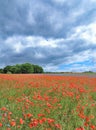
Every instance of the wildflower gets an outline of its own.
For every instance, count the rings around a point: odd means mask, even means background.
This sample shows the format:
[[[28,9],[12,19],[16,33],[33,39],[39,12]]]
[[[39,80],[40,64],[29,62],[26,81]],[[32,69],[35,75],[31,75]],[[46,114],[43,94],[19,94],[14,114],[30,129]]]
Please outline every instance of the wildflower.
[[[20,120],[20,124],[24,124],[24,121],[21,117]]]
[[[86,126],[90,125],[86,122],[84,124],[84,126],[88,127]]]
[[[78,127],[80,128],[76,128],[76,130],[86,130],[82,127]]]
[[[96,127],[93,125],[91,125],[90,128],[94,130]]]
[[[34,120],[33,122],[29,123],[29,126],[30,128],[37,127],[38,123],[38,121]]]
[[[46,122],[47,119],[44,117],[42,119],[43,122]]]
[[[11,128],[7,128],[6,130],[11,130]]]
[[[16,122],[15,121],[11,121],[10,124],[12,126],[16,126]]]
[[[28,113],[27,116],[29,118],[33,116],[31,113]]]
[[[11,130],[11,128],[7,128],[6,130]]]
[[[38,117],[46,116],[44,114],[40,113],[39,112]]]
[[[1,128],[3,126],[1,122],[0,125]]]
[[[51,107],[51,104],[47,102],[47,106],[50,107]]]
[[[33,128],[33,123],[29,123],[29,127],[32,128]]]
[[[42,119],[38,121],[40,122],[38,123],[43,124],[43,120]]]
[[[38,121],[36,119],[33,123],[33,125],[35,128],[38,124]]]
[[[9,115],[12,115],[12,112],[8,112]]]
[[[6,111],[8,109],[6,107],[2,107],[1,109],[2,111]]]
[[[61,128],[60,124],[55,124],[56,128],[60,129]]]
[[[18,125],[17,128],[20,128],[20,125]]]
[[[54,122],[54,119],[52,119],[48,118],[48,122],[49,124]]]
[[[88,117],[87,116],[85,120],[87,121],[85,122],[88,122],[90,121],[90,118]]]

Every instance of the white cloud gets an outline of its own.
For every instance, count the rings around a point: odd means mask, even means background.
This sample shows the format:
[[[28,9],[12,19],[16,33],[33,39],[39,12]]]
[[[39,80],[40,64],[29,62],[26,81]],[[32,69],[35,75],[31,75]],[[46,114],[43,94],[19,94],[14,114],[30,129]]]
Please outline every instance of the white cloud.
[[[90,2],[92,2],[96,3],[96,0],[90,0]]]
[[[68,0],[51,0],[54,2],[61,4],[67,1]]]
[[[5,64],[27,62],[25,61],[31,62],[31,61],[37,64],[43,64],[46,70],[51,71],[58,71],[60,70],[59,65],[64,64],[68,65],[67,64],[79,62],[83,62],[89,59],[92,59],[95,64],[96,60],[96,16],[95,18],[96,12],[95,10],[96,6],[96,0],[60,0],[50,0],[46,2],[43,0],[13,0],[10,5],[6,3],[8,2],[2,1],[2,3],[7,6],[6,7],[5,9],[3,5],[0,9],[0,45],[0,64],[4,65]],[[88,66],[82,66],[75,65],[73,68],[74,71],[80,70],[86,70]],[[90,68],[94,69],[91,65],[88,69]],[[69,70],[72,70],[72,68],[69,68]]]
[[[68,36],[67,40],[71,40],[80,39],[84,40],[87,44],[96,44],[96,22],[92,22],[94,23],[91,23],[87,25],[77,26],[74,30],[73,34],[69,36]]]
[[[67,64],[70,63],[83,62],[89,59],[90,57],[90,51],[86,50],[88,51],[84,51],[78,54],[75,53],[75,55],[74,53],[72,57],[71,55],[68,59]]]
[[[91,66],[83,65],[73,65],[75,66],[69,67],[67,71],[70,72],[82,72],[95,70],[95,67]],[[66,70],[65,69],[65,71],[66,71]]]
[[[80,64],[74,63],[73,65],[68,64],[67,62],[67,65],[65,64],[62,64],[62,68],[58,67],[60,66],[53,65],[49,64],[51,65],[44,66],[44,70],[48,72],[48,71],[51,72],[49,71],[54,72],[64,72],[62,71],[67,72],[80,72],[91,71],[95,71],[96,73],[96,65],[95,64],[93,65]],[[69,65],[71,66],[69,67],[68,68]],[[66,68],[65,66],[66,65]],[[64,66],[64,67],[63,68],[63,66]]]
[[[86,41],[90,43],[90,42],[94,44],[96,44],[96,23],[92,23],[87,26],[82,26],[81,28],[81,32],[80,37]]]
[[[29,10],[27,17],[27,22],[29,25],[33,25],[37,22],[36,21],[33,14],[32,10]]]
[[[24,49],[24,45],[22,45],[21,38],[19,36],[18,38],[14,36],[12,37],[7,38],[4,42],[5,46],[12,48],[14,52],[19,53]]]
[[[5,44],[7,44],[9,46],[14,48],[18,51],[20,51],[20,49],[23,49],[27,47],[34,47],[32,48],[37,47],[43,47],[56,48],[57,47],[57,43],[61,41],[61,39],[57,40],[59,39],[56,40],[48,38],[50,39],[46,39],[42,37],[28,36],[22,37],[24,36],[12,36],[14,37],[10,37],[5,40]]]
[[[36,52],[34,56],[36,59],[42,58],[46,58],[45,55],[39,52]]]
[[[21,61],[22,58],[23,60],[23,62],[30,61],[31,61],[36,64],[38,63],[42,65],[43,65],[45,71],[63,71],[59,67],[59,65],[63,64],[67,65],[68,64],[79,62],[83,62],[87,60],[92,59],[94,62],[95,64],[96,58],[96,51],[90,48],[92,44],[86,40],[86,42],[79,44],[77,43],[77,46],[73,41],[77,42],[76,41],[76,40],[80,39],[81,35],[84,31],[85,29],[86,32],[86,28],[84,28],[84,30],[79,28],[80,30],[81,31],[76,31],[77,29],[75,31],[73,35],[68,38],[54,39],[51,38],[47,39],[43,37],[27,36],[16,36],[10,37],[3,41],[3,50],[6,50],[7,48],[8,53],[10,52],[9,56],[13,64],[14,58],[14,54],[16,58],[17,56],[17,63]],[[64,71],[83,71],[85,68],[85,70],[90,69],[94,69],[95,71],[95,68],[91,66],[89,66],[89,68],[85,65],[85,66],[78,67],[74,66],[71,68],[67,68]],[[3,58],[3,60],[5,56],[5,60],[6,59],[5,55],[2,54],[5,54],[1,52]],[[91,24],[88,29],[88,32],[91,27]],[[18,58],[18,54],[20,54],[19,56]],[[84,40],[83,36],[82,39]],[[82,48],[84,47],[85,49]],[[20,61],[19,59],[20,56]],[[93,45],[95,45],[94,43]],[[11,52],[10,50],[11,48]]]
[[[20,53],[24,48],[24,46],[20,43],[22,42],[17,42],[19,43],[15,43],[13,46],[14,49],[16,53]]]
[[[51,72],[55,72],[59,70],[59,67],[55,65],[50,64],[45,66],[44,65],[44,70],[48,72],[48,71]]]
[[[58,30],[62,29],[62,28],[64,24],[64,17],[62,13],[58,11],[54,10],[52,11],[53,13],[52,14],[48,16],[48,19],[51,26],[54,30],[54,31],[58,31]],[[50,11],[50,13],[51,13],[51,12]]]

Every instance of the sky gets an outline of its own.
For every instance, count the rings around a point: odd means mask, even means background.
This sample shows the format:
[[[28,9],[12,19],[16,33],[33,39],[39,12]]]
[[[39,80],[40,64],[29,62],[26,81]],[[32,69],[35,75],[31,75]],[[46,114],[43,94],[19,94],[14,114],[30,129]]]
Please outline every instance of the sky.
[[[92,71],[96,72],[96,0],[0,0],[0,69],[8,65],[20,64],[28,62],[33,64],[37,64],[43,67],[45,71],[60,71],[71,72],[69,71],[75,72]]]

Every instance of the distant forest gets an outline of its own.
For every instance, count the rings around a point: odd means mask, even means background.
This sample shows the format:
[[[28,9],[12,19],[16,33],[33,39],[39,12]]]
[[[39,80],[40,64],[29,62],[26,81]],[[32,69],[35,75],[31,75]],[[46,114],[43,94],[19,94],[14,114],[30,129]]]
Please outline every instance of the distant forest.
[[[23,63],[25,64],[18,64],[10,66],[10,65],[7,66],[2,69],[0,69],[0,73],[2,73],[9,74],[7,73],[12,74],[10,73],[14,74],[18,74],[22,73],[20,74],[34,73],[43,73],[44,72],[42,67],[41,66],[28,63]]]

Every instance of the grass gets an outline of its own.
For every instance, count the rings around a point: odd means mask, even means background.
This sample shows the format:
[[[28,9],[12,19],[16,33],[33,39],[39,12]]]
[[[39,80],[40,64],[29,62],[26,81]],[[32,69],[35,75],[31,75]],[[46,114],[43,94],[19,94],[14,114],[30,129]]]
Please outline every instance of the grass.
[[[96,130],[96,78],[65,76],[61,76],[39,75],[16,75],[6,74],[8,75],[1,74],[0,77],[0,130],[54,130]]]

